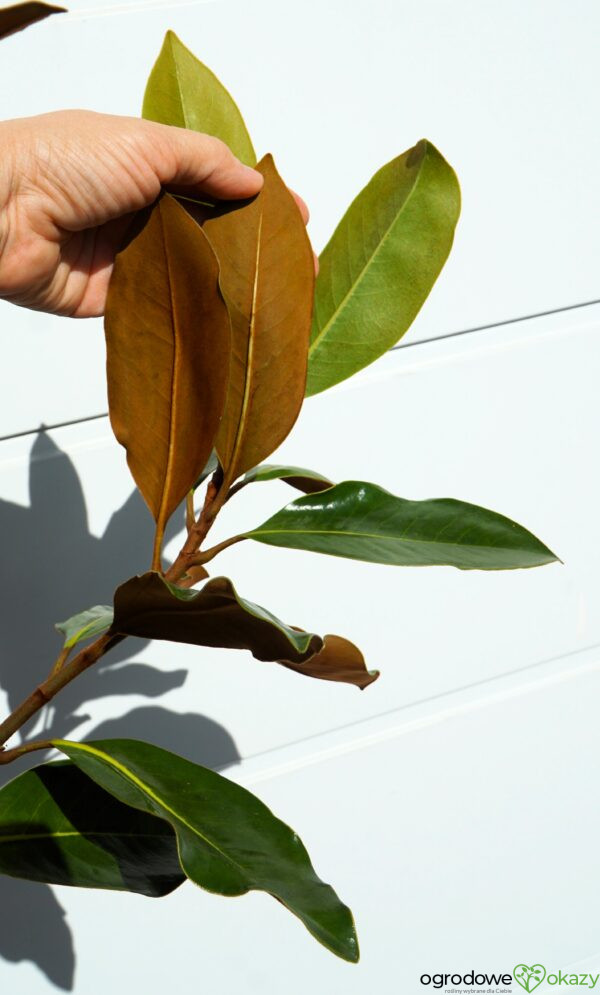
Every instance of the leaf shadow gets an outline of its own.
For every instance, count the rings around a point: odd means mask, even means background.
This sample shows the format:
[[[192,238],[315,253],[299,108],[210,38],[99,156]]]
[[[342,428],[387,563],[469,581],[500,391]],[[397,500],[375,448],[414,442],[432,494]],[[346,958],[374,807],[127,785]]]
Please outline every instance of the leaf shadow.
[[[0,500],[0,527],[4,560],[0,578],[0,683],[12,710],[47,673],[62,644],[53,624],[91,605],[111,602],[113,589],[126,578],[147,569],[153,538],[153,521],[137,491],[112,515],[101,538],[90,534],[83,488],[71,460],[42,429],[37,435],[30,453],[29,474],[30,507]],[[133,737],[147,740],[211,767],[222,769],[240,759],[236,744],[227,730],[207,717],[192,713],[178,714],[159,704],[160,696],[184,684],[188,670],[161,671],[138,660],[129,662],[148,642],[130,638],[113,650],[108,658],[65,689],[45,712],[43,738],[68,737],[86,718],[85,705],[109,696],[142,695],[153,702],[99,723],[85,738]],[[32,961],[55,987],[69,991],[73,989],[76,959],[72,929],[65,912],[49,886],[0,876],[0,905],[4,911],[0,933],[0,956],[10,962]],[[39,753],[0,770],[0,785],[43,759]],[[177,533],[179,526],[173,518],[165,540]]]

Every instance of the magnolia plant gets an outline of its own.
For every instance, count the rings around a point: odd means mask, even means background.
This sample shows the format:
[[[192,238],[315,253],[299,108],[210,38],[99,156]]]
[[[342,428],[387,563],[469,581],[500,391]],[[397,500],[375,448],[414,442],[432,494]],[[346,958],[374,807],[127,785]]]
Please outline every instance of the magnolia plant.
[[[263,463],[291,431],[305,399],[348,378],[383,354],[405,333],[424,302],[450,251],[460,206],[459,186],[453,170],[430,142],[423,140],[379,169],[349,207],[322,254],[316,281],[312,252],[298,207],[268,154],[258,161],[239,109],[221,83],[172,33],[168,33],[147,85],[143,106],[145,118],[216,135],[265,178],[261,192],[251,200],[224,204],[201,203],[163,193],[153,206],[136,215],[116,260],[106,308],[108,396],[112,427],[156,524],[150,571],[126,580],[115,592],[113,606],[94,606],[57,625],[65,642],[50,673],[0,726],[3,745],[66,686],[129,636],[249,650],[257,660],[275,662],[303,676],[367,687],[379,674],[367,668],[360,650],[342,636],[320,634],[285,623],[238,592],[229,578],[208,575],[207,566],[232,544],[251,542],[398,566],[449,565],[462,569],[496,570],[532,567],[555,561],[555,555],[526,529],[495,512],[453,499],[407,500],[360,479],[334,483],[312,469]],[[67,758],[23,772],[0,791],[0,872],[36,881],[164,896],[188,878],[206,890],[231,897],[259,888],[281,901],[325,947],[350,962],[359,956],[351,910],[317,876],[300,838],[252,794],[219,774],[146,742],[127,739],[80,742],[50,739],[4,746],[0,758],[5,765],[31,751],[57,749]],[[255,528],[211,545],[206,541],[223,506],[257,483],[279,478],[302,494]],[[162,561],[164,526],[182,504],[185,510],[186,539],[170,566]]]

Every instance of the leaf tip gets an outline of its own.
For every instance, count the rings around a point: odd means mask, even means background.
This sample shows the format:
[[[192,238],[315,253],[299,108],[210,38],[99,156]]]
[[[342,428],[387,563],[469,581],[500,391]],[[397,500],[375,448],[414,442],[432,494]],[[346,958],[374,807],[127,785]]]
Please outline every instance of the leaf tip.
[[[279,175],[275,163],[274,158],[272,153],[268,152],[263,155],[261,159],[257,163],[255,169],[264,176],[273,173]]]
[[[173,29],[168,29],[165,34],[163,44],[164,47],[169,46],[172,48],[177,45],[183,48],[186,47],[179,37]]]
[[[369,679],[365,678],[362,684],[358,685],[360,691],[364,690],[373,683],[380,677],[380,670],[368,670],[367,673]]]
[[[338,952],[341,957],[348,962],[356,964],[360,959],[360,952],[358,940],[353,918],[351,911],[350,913],[352,920],[352,931],[347,937],[343,946]]]

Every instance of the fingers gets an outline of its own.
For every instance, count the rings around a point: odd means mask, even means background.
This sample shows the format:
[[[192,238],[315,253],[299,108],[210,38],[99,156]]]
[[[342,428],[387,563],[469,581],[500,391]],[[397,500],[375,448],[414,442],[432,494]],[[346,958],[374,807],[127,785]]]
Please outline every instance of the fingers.
[[[163,142],[168,136],[172,157],[168,157],[158,174],[161,184],[181,188],[194,189],[199,193],[222,199],[241,199],[252,196],[259,192],[264,181],[261,173],[241,163],[224,143],[214,137],[179,128],[149,123],[153,129],[158,129]],[[305,224],[309,221],[309,210],[303,199],[294,191],[290,189]],[[313,252],[315,272],[319,271],[318,257]]]
[[[307,225],[309,220],[310,216],[309,210],[304,200],[293,190],[289,188],[290,192],[292,195],[300,211],[303,220],[305,225]]]
[[[307,225],[310,218],[310,212],[305,202],[295,191],[288,187],[299,209],[305,225]],[[313,250],[313,255],[315,275],[318,275],[319,271],[319,262],[317,254]]]

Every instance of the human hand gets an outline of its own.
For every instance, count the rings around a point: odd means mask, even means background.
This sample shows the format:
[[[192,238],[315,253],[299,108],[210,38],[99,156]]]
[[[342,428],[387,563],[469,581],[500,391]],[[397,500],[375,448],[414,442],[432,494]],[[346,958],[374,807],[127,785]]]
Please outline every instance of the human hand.
[[[99,114],[88,111],[62,111],[0,123],[0,296],[21,306],[73,317],[91,317],[103,314],[114,258],[133,212],[153,203],[163,185],[177,191],[223,199],[240,199],[255,195],[263,185],[262,175],[238,161],[224,143],[210,136],[135,118]],[[301,198],[294,194],[306,224],[309,213]]]

